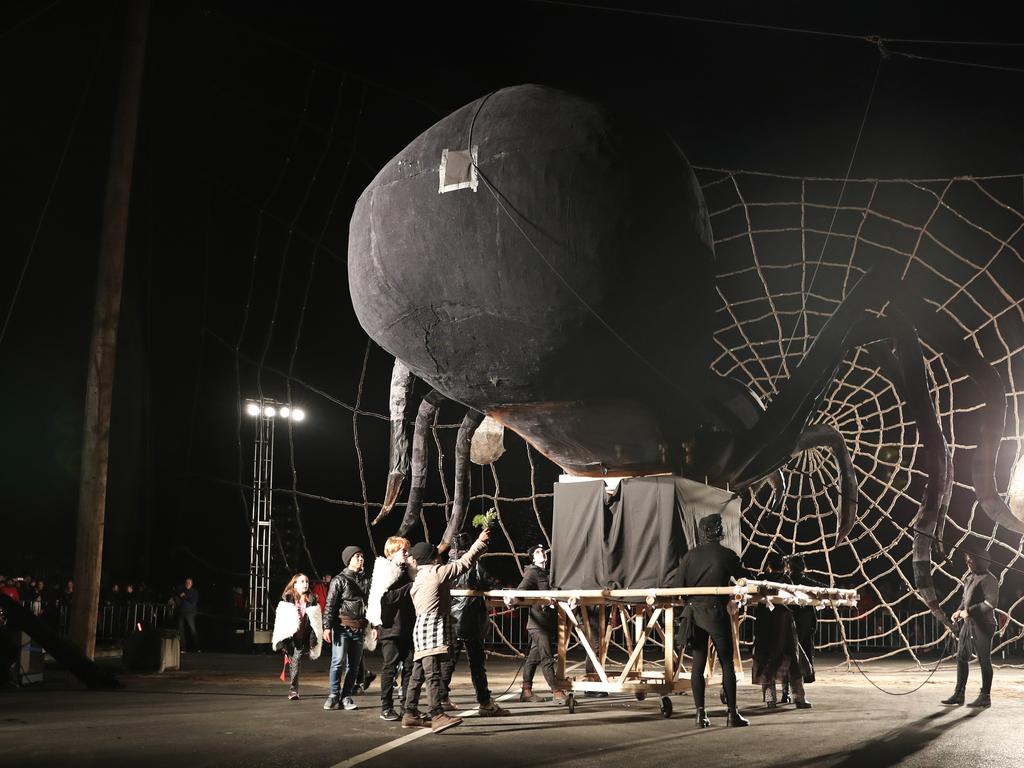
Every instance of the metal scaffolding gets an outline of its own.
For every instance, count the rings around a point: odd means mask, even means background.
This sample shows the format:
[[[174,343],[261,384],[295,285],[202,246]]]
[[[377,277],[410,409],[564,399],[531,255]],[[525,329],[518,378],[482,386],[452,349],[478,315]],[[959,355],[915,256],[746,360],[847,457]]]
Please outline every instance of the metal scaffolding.
[[[270,633],[270,604],[269,600],[271,565],[272,495],[275,414],[277,404],[269,400],[252,401],[260,407],[255,419],[255,436],[251,517],[250,526],[250,558],[248,600],[249,612],[248,628],[255,642],[263,642],[263,636],[259,633]]]

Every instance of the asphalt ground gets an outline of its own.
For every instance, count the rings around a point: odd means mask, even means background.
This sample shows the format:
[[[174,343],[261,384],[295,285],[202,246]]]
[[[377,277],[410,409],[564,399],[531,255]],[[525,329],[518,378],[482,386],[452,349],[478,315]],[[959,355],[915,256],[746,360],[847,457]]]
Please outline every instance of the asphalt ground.
[[[379,686],[356,698],[359,710],[324,712],[328,659],[322,658],[304,670],[300,701],[286,701],[286,686],[278,680],[280,655],[185,654],[180,672],[122,676],[123,690],[91,693],[59,671],[49,671],[42,685],[0,690],[0,766],[130,766],[203,768],[207,766],[406,766],[455,768],[513,766],[730,766],[920,766],[930,768],[1019,765],[1024,756],[1024,669],[1006,664],[996,670],[992,709],[950,708],[938,704],[953,688],[954,668],[946,664],[931,676],[897,659],[864,667],[873,682],[891,693],[880,692],[858,671],[827,658],[818,660],[818,681],[807,688],[813,709],[764,708],[757,688],[740,683],[740,707],[751,724],[748,729],[726,729],[724,707],[710,706],[711,729],[695,729],[690,695],[672,696],[674,715],[662,718],[658,696],[639,702],[632,698],[581,699],[574,715],[561,706],[518,703],[518,662],[492,658],[488,665],[491,689],[496,697],[508,692],[510,717],[482,719],[474,715],[472,690],[464,661],[456,675],[453,698],[467,716],[464,723],[439,735],[379,720]],[[975,695],[981,675],[973,666],[967,697]],[[379,671],[379,658],[370,658],[370,670]]]

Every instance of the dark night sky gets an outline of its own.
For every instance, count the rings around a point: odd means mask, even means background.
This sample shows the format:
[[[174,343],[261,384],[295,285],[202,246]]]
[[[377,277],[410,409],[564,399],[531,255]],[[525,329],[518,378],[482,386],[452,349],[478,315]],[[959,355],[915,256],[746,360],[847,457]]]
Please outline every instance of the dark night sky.
[[[107,543],[109,574],[153,578],[208,562],[236,572],[246,567],[244,508],[235,482],[249,480],[247,429],[240,472],[236,428],[235,354],[228,348],[241,339],[242,396],[256,392],[255,360],[266,360],[260,383],[268,394],[285,397],[284,379],[269,369],[288,370],[310,266],[315,261],[294,375],[346,402],[354,401],[366,342],[349,307],[345,268],[347,222],[355,200],[377,171],[406,144],[444,115],[495,88],[534,81],[626,104],[663,122],[695,165],[843,177],[881,54],[866,41],[521,1],[422,4],[317,2],[277,3],[154,1],[143,91],[119,354]],[[0,400],[6,407],[0,478],[3,531],[0,562],[57,574],[70,571],[86,358],[114,91],[119,63],[123,2],[65,2],[5,2],[0,21],[0,66],[3,72],[2,167],[5,221],[0,269],[0,305],[6,313],[27,256],[32,254],[0,353]],[[852,175],[910,178],[1024,171],[1023,73],[894,58],[884,61]],[[905,14],[871,5],[641,2],[621,6],[751,23],[893,38],[1022,41],[1002,11],[908,9]],[[300,390],[311,417],[295,438],[300,489],[334,498],[361,499],[348,412]],[[365,540],[361,511],[305,501],[315,556],[326,561],[348,539]],[[891,49],[997,66],[1024,67],[1024,48],[891,43]],[[384,490],[384,422],[363,433],[371,501]],[[364,405],[384,411],[389,360],[373,349]],[[243,335],[247,282],[255,254],[257,283]],[[267,339],[280,275],[284,275],[273,334]],[[288,443],[279,443],[278,459],[284,470]]]

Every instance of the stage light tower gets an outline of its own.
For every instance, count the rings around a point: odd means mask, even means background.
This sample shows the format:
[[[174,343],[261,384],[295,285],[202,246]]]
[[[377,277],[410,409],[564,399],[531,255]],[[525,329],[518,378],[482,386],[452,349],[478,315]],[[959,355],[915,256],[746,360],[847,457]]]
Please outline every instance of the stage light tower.
[[[248,594],[248,628],[254,644],[268,644],[271,639],[271,607],[270,596],[273,474],[275,422],[278,417],[300,423],[305,417],[304,410],[265,397],[245,400],[244,413],[255,419],[255,429],[250,536],[250,560]]]

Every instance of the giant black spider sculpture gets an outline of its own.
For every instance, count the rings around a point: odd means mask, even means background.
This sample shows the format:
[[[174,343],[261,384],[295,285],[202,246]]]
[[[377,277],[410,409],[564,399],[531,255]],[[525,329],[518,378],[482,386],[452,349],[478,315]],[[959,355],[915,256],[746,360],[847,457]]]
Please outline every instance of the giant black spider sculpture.
[[[931,546],[941,538],[952,485],[952,461],[928,392],[920,336],[976,381],[985,404],[973,470],[979,503],[991,519],[1018,532],[1024,530],[996,491],[993,470],[1005,412],[1004,388],[996,373],[944,318],[918,299],[882,264],[867,271],[820,331],[798,366],[766,407],[745,385],[711,371],[715,277],[711,228],[705,204],[688,161],[665,133],[635,117],[553,89],[530,85],[500,90],[459,109],[423,133],[386,166],[361,195],[351,219],[349,243],[349,284],[356,315],[370,337],[396,358],[391,387],[391,471],[380,519],[393,508],[410,467],[405,405],[415,376],[434,387],[419,405],[412,442],[411,489],[400,533],[418,522],[426,476],[426,435],[438,406],[448,398],[469,407],[457,438],[455,499],[442,546],[462,527],[467,506],[469,441],[486,413],[510,428],[570,474],[600,477],[673,472],[739,492],[771,482],[777,509],[786,495],[782,465],[812,446],[830,448],[841,471],[838,542],[846,538],[857,519],[858,489],[850,454],[836,429],[811,422],[840,363],[851,349],[864,345],[903,394],[921,435],[929,480],[913,524],[915,580],[923,601],[942,619],[931,576]]]

